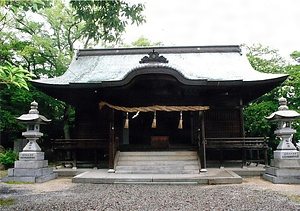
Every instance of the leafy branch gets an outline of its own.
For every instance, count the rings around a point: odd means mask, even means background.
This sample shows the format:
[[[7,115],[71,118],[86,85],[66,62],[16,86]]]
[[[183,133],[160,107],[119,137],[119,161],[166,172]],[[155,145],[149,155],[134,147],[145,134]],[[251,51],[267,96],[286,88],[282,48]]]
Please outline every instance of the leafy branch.
[[[24,88],[27,90],[29,90],[28,86],[27,81],[31,80],[35,75],[31,73],[27,70],[25,69],[21,66],[13,66],[11,63],[7,62],[7,65],[3,66],[0,66],[0,84],[6,84],[10,89],[10,85],[14,85],[18,87],[19,88]]]

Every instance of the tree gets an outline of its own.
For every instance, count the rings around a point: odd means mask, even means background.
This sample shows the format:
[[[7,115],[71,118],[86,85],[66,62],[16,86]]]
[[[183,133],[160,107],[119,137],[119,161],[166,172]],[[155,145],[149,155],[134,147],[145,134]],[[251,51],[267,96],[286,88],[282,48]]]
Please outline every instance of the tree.
[[[130,20],[134,23],[143,23],[144,19],[141,13],[144,7],[140,4],[131,6],[123,1],[71,1],[70,5],[60,0],[47,1],[43,0],[35,0],[33,1],[6,1],[0,9],[0,59],[1,63],[8,62],[16,66],[20,65],[38,77],[53,77],[58,76],[64,73],[70,63],[77,45],[82,43],[84,47],[89,47],[97,44],[101,41],[106,42],[117,42]],[[27,111],[29,103],[37,96],[41,102],[38,109],[47,111],[43,115],[52,114],[57,114],[55,118],[65,122],[64,128],[68,129],[74,110],[70,109],[70,106],[63,103],[41,93],[31,86],[30,92],[17,92],[13,93],[8,90],[0,90],[1,96],[5,96],[1,102],[1,108],[6,114],[1,120],[1,129],[5,131],[10,131],[8,127],[2,126],[8,116],[17,116],[23,113],[17,109],[10,110],[10,106],[14,106],[11,99],[18,93],[20,94],[19,99],[23,99],[22,103],[23,110]],[[69,131],[65,130],[65,138],[70,138]],[[93,14],[89,14],[89,8],[93,11]],[[9,111],[9,115],[5,111]]]
[[[160,42],[152,42],[148,39],[143,36],[140,37],[135,41],[131,43],[133,47],[134,46],[140,47],[155,46],[162,46],[164,45]]]
[[[85,39],[84,48],[88,47],[88,43],[99,43],[100,40],[111,43],[112,42],[117,42],[121,41],[121,35],[125,32],[125,28],[131,20],[131,24],[141,24],[145,22],[145,19],[142,13],[144,9],[144,5],[142,4],[131,5],[127,2],[122,0],[105,0],[99,1],[95,0],[89,1],[71,0],[70,3],[73,8],[75,8],[76,12],[75,19],[83,23],[84,23],[83,30],[81,36]]]
[[[41,0],[34,0],[26,1],[18,0],[20,1],[6,0],[1,0],[0,3],[0,7],[3,6],[8,6],[12,8],[12,9],[21,8],[26,11],[33,11],[33,12],[38,10],[44,7],[50,3],[49,1]]]
[[[4,13],[0,13],[0,17],[1,35],[0,44],[1,48],[0,53],[3,57],[0,60],[1,63],[5,63],[5,65],[0,65],[0,84],[6,84],[9,89],[10,85],[14,85],[20,88],[24,88],[29,90],[27,83],[27,81],[32,79],[35,75],[31,73],[26,69],[22,68],[24,67],[18,64],[14,65],[11,63],[11,59],[7,59],[12,55],[10,47],[14,46],[12,43],[8,43],[7,40],[12,37],[15,39],[14,33],[4,32],[7,28],[11,26],[9,23],[11,19]],[[8,6],[9,4],[11,10],[15,10],[17,8],[21,8],[33,11],[46,5],[40,0],[34,0],[29,2],[27,1],[23,1],[15,2],[14,6],[10,5],[10,4],[10,1],[1,1],[0,6]]]
[[[297,62],[300,63],[300,51],[293,51],[295,52],[291,53],[291,55],[290,55],[292,59],[293,59]]]
[[[299,67],[298,67],[287,62],[284,58],[279,55],[278,50],[271,49],[268,47],[264,47],[261,45],[255,45],[251,46],[244,46],[246,50],[246,54],[253,68],[260,72],[271,73],[280,73],[289,74],[288,79],[283,84],[272,91],[255,100],[244,108],[245,124],[246,136],[263,136],[270,137],[270,145],[273,149],[277,146],[278,142],[275,137],[274,132],[277,126],[276,124],[268,121],[264,118],[274,112],[278,109],[278,100],[281,96],[287,98],[289,104],[289,108],[293,110],[299,110],[300,106],[300,102],[298,102],[300,91],[300,86],[299,82],[300,76]],[[298,120],[293,123],[293,128],[300,129]],[[299,132],[294,135],[295,140],[299,140],[300,136]]]

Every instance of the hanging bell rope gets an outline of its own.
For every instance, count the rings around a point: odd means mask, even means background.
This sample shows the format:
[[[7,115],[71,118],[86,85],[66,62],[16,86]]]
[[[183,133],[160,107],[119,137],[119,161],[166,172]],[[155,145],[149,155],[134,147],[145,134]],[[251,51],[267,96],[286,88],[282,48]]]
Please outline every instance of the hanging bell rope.
[[[182,111],[180,111],[180,118],[179,122],[178,129],[183,129],[183,124]]]
[[[129,124],[128,111],[126,114],[126,118],[124,126],[125,129],[128,129],[129,128]]]
[[[152,128],[156,128],[156,111],[154,111],[154,116],[153,121],[151,127]]]
[[[158,105],[143,107],[124,107],[120,106],[112,105],[104,101],[101,101],[99,104],[99,108],[101,109],[105,106],[107,106],[113,109],[125,112],[147,112],[164,111],[168,112],[181,111],[199,111],[208,110],[209,108],[209,106],[162,106]]]

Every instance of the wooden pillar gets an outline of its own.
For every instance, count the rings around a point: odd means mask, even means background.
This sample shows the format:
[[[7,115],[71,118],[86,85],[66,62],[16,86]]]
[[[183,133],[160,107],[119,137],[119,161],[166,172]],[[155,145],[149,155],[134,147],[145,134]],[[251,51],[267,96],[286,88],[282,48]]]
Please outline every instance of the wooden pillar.
[[[72,166],[73,164],[73,169],[77,169],[77,149],[75,149],[71,151],[73,159]]]
[[[264,157],[265,167],[269,165],[268,160],[268,146],[266,138],[264,141]]]
[[[243,106],[243,101],[241,97],[239,102],[240,118],[240,127],[241,137],[245,137],[244,121],[244,117]]]
[[[112,109],[110,124],[110,129],[109,146],[109,168],[108,172],[110,173],[114,173],[115,172],[114,167],[115,148],[114,143],[115,145],[115,139],[114,135],[115,131],[113,130],[115,130],[114,125],[114,109]]]
[[[241,99],[240,97],[239,103],[240,119],[240,129],[241,137],[245,137],[244,122],[243,104],[243,102],[242,97]],[[242,167],[246,166],[247,154],[246,150],[247,149],[243,148],[242,153]],[[243,144],[245,144],[245,138],[243,141]]]
[[[223,168],[224,166],[224,151],[222,147],[221,146],[220,150],[219,154],[220,152],[219,156],[220,164],[220,168]]]
[[[245,147],[243,147],[243,153],[242,164],[242,168],[247,167],[247,153],[246,155],[247,152]]]
[[[96,147],[93,151],[94,157],[94,167],[98,168],[97,167],[97,162],[98,164],[97,155],[97,151]]]
[[[200,135],[199,139],[200,143],[200,151],[201,155],[200,158],[201,164],[201,168],[200,172],[206,172],[206,145],[205,128],[204,115],[204,111],[200,111],[199,114],[199,120],[201,124],[200,123],[201,128],[199,128],[199,129],[201,133],[198,135]]]

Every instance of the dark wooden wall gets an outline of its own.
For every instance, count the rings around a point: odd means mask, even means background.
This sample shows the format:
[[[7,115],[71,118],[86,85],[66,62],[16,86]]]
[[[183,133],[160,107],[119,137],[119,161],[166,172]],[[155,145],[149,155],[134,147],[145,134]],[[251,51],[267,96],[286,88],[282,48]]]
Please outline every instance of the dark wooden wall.
[[[220,109],[212,109],[205,112],[205,133],[207,138],[213,138],[234,137],[241,137],[243,134],[242,124],[241,124],[243,120],[241,118],[240,109],[234,108],[230,109],[230,108],[223,109],[219,108]]]
[[[235,108],[230,109],[230,108],[223,109],[219,108],[220,109],[212,109],[205,112],[205,133],[206,137],[211,138],[235,137],[239,137],[243,136],[242,120],[241,114],[239,109]],[[81,139],[104,139],[109,138],[109,131],[111,115],[111,109],[104,107],[102,111],[89,109],[90,110],[76,110],[76,126],[75,130],[76,138]],[[125,118],[122,114],[122,112],[115,111],[114,114],[116,134],[120,139],[122,136],[123,118]],[[185,126],[190,123],[188,118],[184,122]],[[147,126],[147,127],[151,128],[151,117]],[[158,128],[160,123],[160,119],[157,119]],[[188,125],[189,130],[191,125]],[[179,124],[177,122],[173,124]],[[184,131],[187,127],[184,127]]]
[[[106,108],[106,111],[99,111],[99,109],[95,109],[89,108],[91,109],[77,109],[75,119],[76,117],[75,134],[75,138],[78,139],[108,139],[109,137],[109,131],[110,117],[110,113]]]

